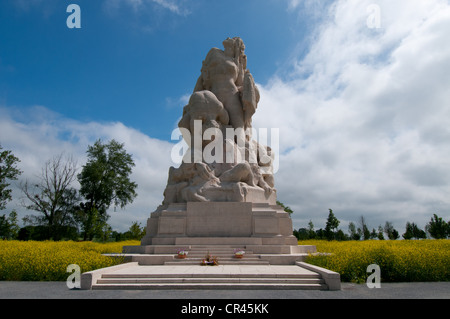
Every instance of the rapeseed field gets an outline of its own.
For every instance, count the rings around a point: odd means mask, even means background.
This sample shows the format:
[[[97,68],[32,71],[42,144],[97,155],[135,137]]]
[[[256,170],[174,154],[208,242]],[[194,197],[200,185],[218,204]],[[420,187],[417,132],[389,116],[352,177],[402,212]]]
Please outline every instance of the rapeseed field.
[[[299,242],[300,245],[316,245],[319,254],[310,255],[306,261],[312,264],[326,268],[340,273],[342,282],[365,282],[370,273],[366,273],[368,265],[375,264],[380,265],[382,282],[444,281],[450,281],[450,240],[415,240],[381,241],[377,240],[363,241],[320,241],[309,240]],[[0,241],[0,280],[29,281],[65,281],[70,274],[66,272],[67,266],[71,264],[76,264],[80,266],[81,272],[85,272],[122,263],[120,258],[108,257],[101,255],[107,253],[122,253],[122,246],[139,245],[140,241],[132,241],[112,243],[76,242],[69,241],[61,242],[46,241],[42,242]]]
[[[47,241],[43,242],[29,241],[0,241],[0,280],[21,281],[65,281],[70,274],[66,272],[68,264],[76,264],[80,266],[82,272],[86,272],[105,267],[113,266],[122,262],[121,258],[115,258],[103,256],[104,253],[121,253],[123,245],[140,245],[139,241],[131,241],[115,243],[104,243],[63,241],[59,242]]]
[[[306,262],[340,273],[342,282],[365,282],[370,273],[366,273],[368,265],[375,264],[381,267],[381,282],[413,282],[450,281],[450,240],[393,240],[345,241],[341,242],[333,241],[318,241],[310,240],[299,242],[299,244],[316,245],[319,254],[309,256]]]

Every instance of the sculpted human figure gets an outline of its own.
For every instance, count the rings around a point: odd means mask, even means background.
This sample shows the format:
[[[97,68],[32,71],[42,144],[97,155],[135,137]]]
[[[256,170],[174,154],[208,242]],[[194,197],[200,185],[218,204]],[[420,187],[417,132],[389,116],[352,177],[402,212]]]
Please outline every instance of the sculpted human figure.
[[[188,105],[185,106],[183,110],[183,116],[177,125],[181,128],[187,129],[190,133],[189,136],[184,136],[185,141],[192,146],[195,146],[193,141],[195,126],[195,121],[201,120],[202,122],[201,134],[208,128],[222,129],[223,126],[229,124],[229,115],[223,105],[212,92],[205,90],[193,93],[190,98]],[[206,146],[207,141],[203,141],[202,148]]]
[[[261,187],[268,197],[274,190],[273,175],[271,171],[272,163],[270,148],[260,145],[251,138],[251,119],[256,110],[260,97],[253,78],[247,68],[247,60],[244,43],[240,38],[228,38],[223,42],[224,50],[214,48],[210,50],[203,64],[200,76],[188,103],[183,110],[183,115],[178,125],[190,148],[184,156],[183,162],[179,168],[170,167],[168,182],[164,194],[164,207],[171,203],[215,201],[243,201],[249,189]],[[227,136],[231,128],[233,135]]]
[[[184,107],[183,116],[179,123],[179,127],[185,129],[189,132],[188,136],[184,136],[185,140],[191,143],[191,148],[188,152],[189,161],[184,161],[178,169],[170,167],[168,183],[164,193],[165,197],[163,204],[168,204],[172,202],[203,201],[209,201],[203,194],[212,188],[223,187],[230,191],[236,187],[225,184],[234,183],[245,183],[250,186],[256,186],[254,180],[252,168],[247,162],[238,163],[234,161],[237,157],[236,153],[238,149],[232,140],[223,139],[223,132],[229,121],[228,113],[225,109],[223,105],[215,96],[212,92],[206,90],[193,93],[189,101],[189,104]],[[201,131],[199,132],[202,136],[207,129],[215,129],[218,133],[216,144],[221,148],[223,152],[220,160],[212,162],[205,162],[203,156],[203,149],[213,141],[202,139],[201,149],[202,153],[201,162],[195,162],[194,159],[195,145],[193,136],[196,124],[196,121],[201,123]],[[227,156],[226,150],[234,152],[233,156]],[[231,162],[226,161],[231,158]]]
[[[247,58],[244,52],[245,46],[241,38],[228,38],[223,42],[224,50],[216,48],[211,49],[207,55],[202,67],[201,74],[197,82],[194,92],[205,90],[211,91],[222,102],[230,117],[230,123],[234,129],[241,128],[245,130],[251,126],[251,117],[255,112],[259,98],[259,93],[255,85],[252,77],[250,73],[247,69]],[[244,138],[243,135],[237,138]]]

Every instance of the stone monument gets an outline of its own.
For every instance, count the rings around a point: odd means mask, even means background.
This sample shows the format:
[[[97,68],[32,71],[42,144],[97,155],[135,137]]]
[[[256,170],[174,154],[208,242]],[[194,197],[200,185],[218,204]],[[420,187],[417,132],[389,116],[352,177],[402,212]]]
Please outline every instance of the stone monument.
[[[194,245],[225,245],[246,248],[272,263],[281,264],[294,264],[303,251],[293,234],[292,219],[276,202],[276,192],[273,171],[274,154],[269,146],[261,145],[252,138],[252,117],[257,109],[260,95],[251,73],[247,68],[247,58],[245,54],[245,46],[241,38],[227,38],[223,43],[224,50],[216,48],[211,49],[203,62],[200,75],[188,103],[184,108],[182,118],[178,125],[188,148],[179,167],[170,167],[163,202],[150,216],[147,223],[147,233],[141,242],[141,246],[125,248],[123,252],[145,254],[148,265],[162,263],[162,259],[157,257],[166,254],[173,254],[180,248],[188,249]]]
[[[123,250],[126,263],[81,274],[81,289],[319,289],[340,290],[340,274],[303,262],[308,253],[316,253],[316,246],[299,246],[293,232],[291,217],[276,202],[276,192],[273,173],[274,154],[270,148],[255,141],[251,135],[252,117],[257,109],[260,96],[252,76],[248,69],[244,43],[240,38],[228,38],[223,42],[224,50],[213,48],[206,57],[193,93],[179,123],[179,128],[188,147],[178,168],[170,167],[163,202],[148,218],[146,235],[139,246],[126,246]],[[214,265],[219,267],[203,267],[199,265]]]

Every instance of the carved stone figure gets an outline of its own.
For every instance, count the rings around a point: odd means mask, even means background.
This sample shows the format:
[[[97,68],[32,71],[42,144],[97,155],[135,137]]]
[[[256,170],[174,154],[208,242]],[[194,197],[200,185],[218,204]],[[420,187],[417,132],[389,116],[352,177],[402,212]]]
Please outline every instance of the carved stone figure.
[[[245,46],[241,38],[237,37],[235,38],[227,38],[223,43],[224,47],[224,51],[214,48],[209,51],[201,69],[201,75],[197,82],[194,92],[205,90],[209,90],[216,95],[218,99],[222,102],[230,117],[230,124],[235,128],[250,128],[251,116],[255,113],[259,99],[259,92],[254,83],[253,77],[247,69],[247,58],[245,54]]]
[[[246,201],[246,196],[252,193],[261,193],[268,198],[274,191],[274,182],[271,167],[273,159],[270,148],[260,145],[250,137],[251,118],[256,111],[260,96],[253,78],[247,67],[244,42],[239,38],[228,38],[223,42],[224,50],[216,48],[211,49],[202,65],[201,73],[189,102],[183,109],[183,116],[178,125],[182,131],[183,137],[190,147],[179,168],[170,167],[168,182],[164,194],[165,198],[161,209],[173,203],[219,201]],[[233,134],[229,136],[230,129]]]

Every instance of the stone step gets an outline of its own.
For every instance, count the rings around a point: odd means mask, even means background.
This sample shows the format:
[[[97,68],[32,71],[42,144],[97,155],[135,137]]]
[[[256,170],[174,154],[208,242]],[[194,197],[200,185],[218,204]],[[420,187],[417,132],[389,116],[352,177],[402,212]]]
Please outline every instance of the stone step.
[[[212,257],[223,258],[230,258],[237,259],[234,254],[224,253],[220,253],[218,254],[214,253],[210,253],[209,255]],[[196,258],[205,259],[208,254],[196,253],[188,253],[186,257],[187,258]],[[260,259],[260,255],[250,254],[245,254],[243,258],[244,259]],[[175,256],[176,259],[180,259],[182,258],[176,257]]]
[[[221,249],[216,249],[204,250],[196,249],[186,250],[188,249],[184,250],[187,251],[189,253],[195,253],[199,254],[201,253],[205,254],[209,253],[211,254],[215,253],[230,254],[234,254],[236,250],[232,249],[227,249],[229,250]],[[250,250],[242,249],[246,254],[253,254],[254,252]]]
[[[225,277],[209,278],[201,277],[203,278],[183,278],[175,277],[173,278],[104,278],[97,280],[97,284],[149,284],[172,283],[170,284],[179,283],[185,283],[189,284],[194,283],[201,283],[205,284],[207,283],[214,284],[219,283],[221,284],[226,283],[247,284],[251,283],[266,284],[272,283],[279,284],[322,284],[324,283],[323,279],[305,278],[229,278]]]
[[[232,250],[237,248],[241,249],[245,249],[245,245],[238,246],[236,245],[191,245],[189,249],[195,250],[199,250],[218,249],[222,249],[227,250],[225,249]]]
[[[212,266],[201,266],[196,263],[192,265],[176,262],[172,265],[141,266],[136,262],[111,267],[83,274],[84,289],[97,289],[137,290],[180,289],[184,290],[195,289],[229,289],[233,290],[258,289],[286,289],[307,290],[312,289],[329,290],[340,290],[339,274],[331,272],[325,269],[304,263],[298,263],[292,266],[282,265],[260,265],[236,264]],[[86,285],[89,280],[89,288]]]
[[[192,246],[188,249],[186,249],[187,253],[187,259],[199,259],[200,262],[203,259],[208,255],[215,257],[223,261],[227,261],[240,260],[234,257],[236,249],[243,250],[245,253],[244,258],[249,261],[252,260],[256,261],[260,259],[259,255],[254,255],[252,250],[247,250],[243,247],[234,247],[228,246],[224,247],[215,245],[205,245],[201,246]]]
[[[322,277],[317,273],[287,273],[281,274],[259,273],[191,273],[106,273],[101,276],[102,279],[133,279],[138,278],[142,279],[155,278],[262,278],[266,279],[277,278],[285,278],[308,279],[321,279]]]
[[[133,284],[96,284],[92,285],[92,290],[162,290],[166,289],[169,290],[181,289],[192,290],[196,289],[207,290],[286,290],[326,290],[327,286],[323,284],[308,284],[286,283],[207,283],[158,283],[150,284],[137,283]]]
[[[198,251],[193,251],[187,250],[187,253],[190,255],[194,254],[197,255],[208,255],[206,254],[215,255],[233,255],[236,253],[233,251],[227,251],[221,250],[223,251],[218,250],[204,251],[196,250]],[[245,253],[245,255],[256,255],[251,251],[247,251],[243,250]]]
[[[216,258],[219,262],[222,261],[237,261],[235,262],[242,261],[264,261],[258,257],[251,257],[237,258],[233,256],[211,256]],[[189,257],[183,259],[177,258],[176,258],[172,261],[176,262],[189,261],[196,261],[200,262],[202,260],[206,259],[205,256],[196,256],[198,257],[191,256],[187,256]]]
[[[114,274],[104,274],[92,287],[92,289],[161,289],[303,289],[327,289],[327,286],[318,274],[286,274],[282,275],[270,274],[219,274],[216,273],[212,274]]]
[[[218,261],[219,265],[269,265],[271,264],[267,261],[261,260],[245,260],[243,259],[239,260],[235,259],[237,260],[220,260]],[[163,264],[165,265],[170,266],[200,265],[201,261],[202,260],[180,260],[178,261],[167,261]]]

